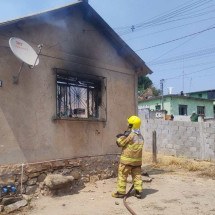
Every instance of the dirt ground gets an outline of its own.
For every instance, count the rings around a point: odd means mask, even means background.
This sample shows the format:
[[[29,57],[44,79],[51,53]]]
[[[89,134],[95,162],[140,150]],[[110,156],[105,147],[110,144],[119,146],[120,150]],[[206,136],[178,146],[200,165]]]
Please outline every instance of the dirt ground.
[[[208,178],[203,178],[197,177],[195,173],[185,172],[170,172],[156,171],[150,176],[154,178],[151,183],[144,183],[143,199],[137,199],[133,196],[128,198],[127,201],[130,207],[135,211],[137,215],[173,215],[171,214],[180,215],[215,215],[215,180]],[[31,202],[32,208],[29,212],[17,212],[17,214],[34,215],[116,215],[114,214],[126,215],[130,214],[124,206],[122,199],[116,199],[111,197],[111,193],[116,187],[116,179],[107,179],[109,180],[98,181],[93,184],[87,183],[83,189],[72,195],[57,197],[47,197],[41,196]],[[128,184],[128,190],[131,185],[132,184]]]

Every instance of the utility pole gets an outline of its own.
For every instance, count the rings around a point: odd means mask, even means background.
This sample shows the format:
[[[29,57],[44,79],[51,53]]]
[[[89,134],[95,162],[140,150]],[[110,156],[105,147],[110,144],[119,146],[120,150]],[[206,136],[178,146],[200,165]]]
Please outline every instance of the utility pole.
[[[163,97],[164,93],[163,86],[164,88],[164,79],[161,79],[160,82],[160,87],[162,98],[161,107],[162,105],[162,111],[164,108],[164,101]]]

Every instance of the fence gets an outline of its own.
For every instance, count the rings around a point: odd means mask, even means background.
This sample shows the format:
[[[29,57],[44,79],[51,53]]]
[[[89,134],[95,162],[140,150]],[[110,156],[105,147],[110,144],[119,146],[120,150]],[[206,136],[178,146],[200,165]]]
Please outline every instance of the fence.
[[[166,154],[167,155],[182,156],[190,158],[194,158],[204,160],[215,160],[215,122],[198,122],[166,121],[162,119],[146,119],[140,116],[142,119],[142,129],[145,141],[144,149],[147,151],[152,151],[153,140],[152,135],[153,131],[156,131],[157,149],[158,153]]]

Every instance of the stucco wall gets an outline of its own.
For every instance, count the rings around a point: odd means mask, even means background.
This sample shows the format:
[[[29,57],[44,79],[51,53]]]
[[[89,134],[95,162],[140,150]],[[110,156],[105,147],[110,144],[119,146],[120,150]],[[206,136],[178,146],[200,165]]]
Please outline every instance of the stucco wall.
[[[190,115],[191,115],[193,111],[197,112],[197,106],[205,106],[205,113],[206,117],[214,117],[213,108],[213,101],[209,100],[202,100],[194,99],[196,100],[183,98],[173,97],[164,97],[164,109],[167,110],[168,114],[179,115],[179,105],[186,105],[188,106],[187,110],[187,114]],[[139,103],[139,108],[143,106],[149,106],[149,108],[155,110],[155,106],[158,104],[159,105],[161,105],[161,99],[155,99],[151,100],[147,100],[140,102]]]
[[[30,18],[11,25],[0,28],[0,46],[8,46],[8,41],[10,37],[19,37],[27,42],[37,50],[36,44],[44,44],[39,65],[32,70],[25,64],[21,73],[18,84],[13,84],[12,77],[17,74],[21,63],[12,53],[8,47],[0,47],[0,78],[3,82],[3,87],[0,88],[0,164],[17,163],[40,161],[52,159],[61,159],[93,155],[109,154],[118,152],[115,142],[115,135],[125,129],[127,116],[134,114],[136,109],[135,90],[135,75],[131,65],[128,64],[117,52],[113,47],[108,39],[103,36],[98,30],[84,19],[84,15],[78,9],[70,10],[66,14],[57,13]],[[106,91],[107,99],[107,122],[78,121],[66,121],[62,120],[54,121],[52,119],[56,112],[56,82],[53,68],[58,68],[96,75],[102,76],[107,79]],[[92,31],[84,31],[84,29],[89,29]]]
[[[215,160],[215,122],[188,122],[157,120],[145,120],[141,117],[143,122],[142,125],[142,130],[144,134],[145,143],[144,148],[147,151],[152,151],[152,132],[156,130],[157,136],[157,145],[158,153],[177,156],[182,156],[190,158],[204,159]]]

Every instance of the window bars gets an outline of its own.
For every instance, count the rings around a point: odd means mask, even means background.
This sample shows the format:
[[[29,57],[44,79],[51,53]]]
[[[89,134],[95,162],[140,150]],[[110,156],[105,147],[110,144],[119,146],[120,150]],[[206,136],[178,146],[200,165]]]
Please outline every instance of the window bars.
[[[57,118],[88,118],[99,119],[99,107],[101,104],[101,80],[85,78],[77,76],[57,74]]]

